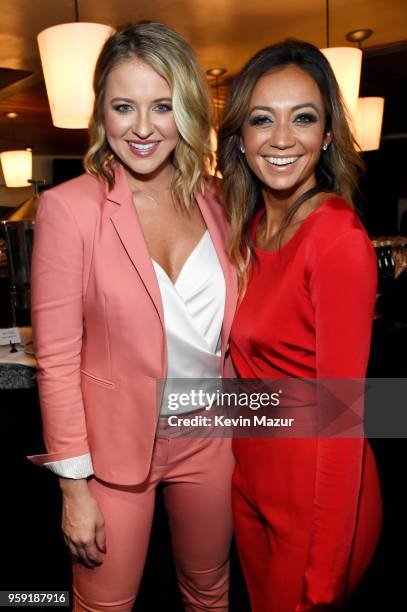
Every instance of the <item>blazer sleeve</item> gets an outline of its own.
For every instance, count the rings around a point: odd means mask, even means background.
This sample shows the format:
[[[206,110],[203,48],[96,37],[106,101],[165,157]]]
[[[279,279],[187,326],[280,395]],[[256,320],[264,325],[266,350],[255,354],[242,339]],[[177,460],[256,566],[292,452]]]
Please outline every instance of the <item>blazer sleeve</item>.
[[[88,455],[89,451],[80,376],[80,368],[83,331],[83,278],[84,242],[78,225],[68,205],[59,194],[52,190],[41,195],[36,221],[32,263],[31,286],[33,339],[38,366],[37,378],[43,423],[44,439],[48,454],[29,456],[34,463],[42,465]]]
[[[363,230],[355,228],[340,236],[320,258],[313,273],[310,287],[312,300],[315,310],[317,371],[317,379],[355,378],[361,379],[365,377],[369,353],[377,281],[376,262],[373,251]],[[313,611],[317,605],[340,605],[345,593],[347,572],[355,529],[361,480],[363,452],[365,441],[362,437],[336,438],[320,437],[318,441],[317,467],[311,542],[305,574],[303,600],[296,608],[296,612]],[[363,392],[359,400],[363,406]],[[346,385],[342,382],[338,392]]]

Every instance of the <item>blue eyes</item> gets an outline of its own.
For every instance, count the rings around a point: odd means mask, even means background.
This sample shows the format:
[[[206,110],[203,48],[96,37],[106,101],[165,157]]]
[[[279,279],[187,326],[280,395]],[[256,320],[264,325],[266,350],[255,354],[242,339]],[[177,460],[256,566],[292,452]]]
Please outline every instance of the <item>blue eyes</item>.
[[[273,118],[269,115],[254,115],[249,120],[249,125],[256,127],[268,126],[274,123]],[[311,113],[302,113],[295,116],[293,120],[294,123],[304,125],[312,124],[317,122],[318,118],[315,114]]]
[[[171,104],[161,103],[157,105],[156,105],[153,110],[155,110],[158,112],[167,112],[172,111],[172,106]]]
[[[129,104],[119,104],[114,106],[113,105],[114,110],[120,113],[124,113],[129,112],[133,109],[132,108]]]
[[[134,110],[132,105],[125,103],[113,105],[113,109],[119,113],[125,114],[133,111]],[[168,103],[159,103],[152,107],[153,112],[163,113],[172,111],[172,105]]]

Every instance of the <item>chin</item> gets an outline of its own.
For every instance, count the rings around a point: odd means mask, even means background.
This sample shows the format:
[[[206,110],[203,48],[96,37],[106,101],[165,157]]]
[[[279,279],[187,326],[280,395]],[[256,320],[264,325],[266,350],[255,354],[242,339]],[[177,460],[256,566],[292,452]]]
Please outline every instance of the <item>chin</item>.
[[[285,191],[290,192],[300,190],[301,193],[306,191],[309,184],[309,177],[300,176],[282,177],[284,176],[279,177],[273,176],[267,175],[269,176],[264,176],[260,179],[270,190],[281,191]]]
[[[148,159],[144,160],[140,160],[135,163],[134,160],[130,160],[126,159],[124,162],[127,167],[135,174],[146,175],[154,172],[163,164],[163,160],[154,160]]]
[[[290,191],[298,188],[299,187],[299,183],[295,181],[287,181],[283,180],[279,181],[273,180],[271,181],[264,181],[264,183],[270,190],[279,191]]]

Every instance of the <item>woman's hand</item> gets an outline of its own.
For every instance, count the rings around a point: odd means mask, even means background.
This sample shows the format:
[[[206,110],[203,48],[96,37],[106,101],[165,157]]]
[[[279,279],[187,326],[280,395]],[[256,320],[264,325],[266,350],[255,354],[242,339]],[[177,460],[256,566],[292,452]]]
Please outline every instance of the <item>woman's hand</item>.
[[[86,479],[76,480],[61,478],[60,483],[63,494],[62,529],[65,541],[70,550],[71,554],[91,570],[103,562],[101,553],[106,553],[104,521],[95,498],[89,491]]]

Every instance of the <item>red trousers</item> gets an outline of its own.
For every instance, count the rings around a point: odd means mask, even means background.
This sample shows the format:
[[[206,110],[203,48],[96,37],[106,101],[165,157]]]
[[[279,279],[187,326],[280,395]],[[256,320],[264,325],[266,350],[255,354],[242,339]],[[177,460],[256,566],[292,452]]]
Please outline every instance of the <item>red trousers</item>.
[[[313,528],[317,455],[317,442],[311,439],[303,440],[242,440],[233,441],[233,448],[237,462],[233,477],[232,502],[237,544],[249,592],[253,612],[294,612],[302,597]],[[366,443],[363,451],[363,467],[356,519],[356,526],[352,527],[345,591],[348,595],[355,587],[370,562],[378,540],[381,524],[381,498],[375,462],[370,446]],[[324,535],[325,546],[342,547],[342,542],[333,531]],[[321,574],[330,574],[322,562]],[[319,576],[314,574],[314,582],[318,582]],[[321,585],[310,585],[317,588]]]
[[[90,570],[77,562],[73,565],[74,587],[74,611],[104,611],[127,612],[131,610],[136,597],[143,571],[153,516],[156,486],[160,482],[164,482],[164,498],[170,524],[172,544],[178,579],[186,612],[213,610],[224,612],[228,611],[229,555],[232,527],[230,484],[234,461],[230,441],[221,439],[165,438],[157,439],[148,481],[139,486],[127,487],[109,485],[93,479],[89,482],[90,490],[97,500],[105,520],[107,552],[102,565]]]

